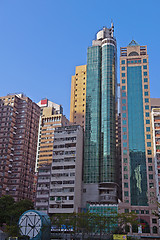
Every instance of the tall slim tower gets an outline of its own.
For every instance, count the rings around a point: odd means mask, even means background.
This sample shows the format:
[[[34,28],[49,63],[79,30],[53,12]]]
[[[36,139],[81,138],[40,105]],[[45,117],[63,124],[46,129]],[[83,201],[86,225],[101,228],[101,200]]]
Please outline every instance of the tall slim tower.
[[[87,66],[86,111],[85,137],[84,160],[84,172],[83,179],[84,183],[83,196],[83,206],[85,206],[86,202],[111,203],[117,203],[117,189],[115,169],[116,165],[116,90],[117,79],[116,72],[116,58],[117,54],[116,41],[113,36],[114,28],[112,23],[111,29],[105,27],[97,33],[96,38],[92,43],[92,46],[88,48],[87,57]]]
[[[70,110],[70,122],[75,125],[80,125],[83,127],[85,127],[85,118],[86,100],[86,65],[82,65],[80,66],[76,66],[76,71],[74,76],[72,76],[71,89],[71,93]]]
[[[120,63],[121,99],[121,111],[122,115],[121,120],[121,132],[122,154],[122,202],[119,206],[122,212],[128,212],[133,211],[137,213],[140,222],[143,227],[141,230],[143,234],[152,233],[156,234],[158,230],[157,227],[157,219],[151,212],[157,209],[156,202],[155,172],[152,133],[152,129],[150,111],[150,97],[149,76],[147,48],[146,46],[139,46],[133,39],[130,44],[126,47],[121,48]],[[132,229],[132,232],[138,232],[138,229]]]

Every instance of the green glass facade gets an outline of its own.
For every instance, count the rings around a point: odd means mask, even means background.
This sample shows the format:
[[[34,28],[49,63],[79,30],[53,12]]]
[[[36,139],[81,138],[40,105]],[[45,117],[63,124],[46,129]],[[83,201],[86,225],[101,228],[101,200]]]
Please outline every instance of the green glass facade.
[[[100,107],[101,95],[100,97],[101,91],[101,49],[99,46],[96,46],[88,48],[87,59],[87,77],[86,100],[86,119],[85,134],[84,163],[84,183],[99,183],[99,170],[100,148],[100,128],[101,124],[100,119]]]
[[[102,46],[102,71],[101,100],[101,162],[100,181],[103,182],[115,182],[115,172],[116,166],[115,168],[116,152],[116,133],[115,129],[116,109],[116,51],[115,46],[111,45],[106,45]]]
[[[84,164],[83,177],[84,183],[95,183],[116,182],[115,170],[116,154],[116,138],[115,134],[116,114],[116,51],[116,45],[110,44],[104,44],[104,46],[93,46],[88,48],[87,59],[87,76],[86,99],[86,118],[85,135],[84,158]]]
[[[128,128],[129,146],[130,168],[130,187],[131,201],[131,205],[146,206],[148,205],[147,188],[147,182],[146,163],[145,144],[144,121],[143,100],[142,77],[142,71],[141,66],[131,66],[127,68],[127,86],[128,108]]]

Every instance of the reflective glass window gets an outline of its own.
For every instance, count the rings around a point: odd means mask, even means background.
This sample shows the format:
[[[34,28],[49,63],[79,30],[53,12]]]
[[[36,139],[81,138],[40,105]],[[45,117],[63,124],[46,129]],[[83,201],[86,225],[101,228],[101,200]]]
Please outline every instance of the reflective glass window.
[[[145,92],[144,94],[145,96],[149,96],[148,92]]]
[[[126,99],[122,99],[122,104],[126,104]]]
[[[143,63],[147,63],[147,59],[143,59]]]
[[[148,158],[148,163],[152,163],[152,158]]]
[[[148,78],[144,78],[144,82],[148,82]]]
[[[149,112],[146,112],[145,115],[147,117],[149,117]]]
[[[141,60],[138,60],[138,63],[141,63]]]
[[[147,150],[147,154],[150,155],[152,154],[152,151],[151,150]]]
[[[125,83],[125,79],[122,79],[122,83],[124,84]]]
[[[151,139],[151,135],[149,134],[147,134],[147,139]]]
[[[151,142],[147,142],[147,147],[151,147]]]
[[[127,88],[124,86],[122,86],[122,90],[125,90]]]
[[[150,124],[150,120],[146,120],[146,124]]]
[[[125,182],[124,184],[124,188],[128,188],[128,183]]]
[[[153,167],[152,166],[148,166],[148,170],[151,171],[153,171]]]
[[[124,179],[128,179],[128,174],[124,174]]]
[[[122,77],[125,77],[125,73],[122,73]]]
[[[127,158],[123,158],[123,162],[125,163],[129,162],[127,160]]]
[[[144,85],[144,89],[148,89],[148,85]]]
[[[127,139],[127,135],[123,135],[123,140],[126,140]]]
[[[125,67],[122,67],[122,71],[126,70],[125,69]]]
[[[127,128],[125,127],[123,127],[123,132],[127,132]]]
[[[127,155],[127,150],[123,150],[123,155]]]
[[[143,69],[147,69],[147,65],[145,65],[144,64]]]
[[[146,131],[149,132],[150,131],[150,127],[146,127]]]
[[[149,110],[149,105],[146,105],[145,108],[145,110]]]
[[[123,60],[122,59],[121,64],[125,64],[125,60]]]
[[[149,99],[147,98],[145,98],[145,103],[149,103]]]
[[[124,196],[128,196],[128,191],[124,191]]]
[[[126,92],[122,92],[122,97],[126,97]]]
[[[122,111],[126,111],[126,106],[122,106]]]
[[[147,76],[147,72],[144,72],[144,76]]]
[[[126,118],[126,113],[122,113],[122,117],[125,118]]]
[[[124,125],[126,125],[126,120],[123,120],[122,123]]]
[[[123,142],[123,147],[127,147],[127,142]]]

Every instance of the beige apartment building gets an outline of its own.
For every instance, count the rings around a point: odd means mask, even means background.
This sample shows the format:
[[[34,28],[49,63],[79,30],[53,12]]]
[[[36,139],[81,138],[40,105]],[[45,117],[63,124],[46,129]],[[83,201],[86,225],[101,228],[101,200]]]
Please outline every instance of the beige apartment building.
[[[63,126],[69,125],[69,121],[68,120],[63,114],[63,109],[61,105],[56,104],[52,102],[47,99],[42,99],[38,104],[41,109],[41,113],[39,125],[38,144],[37,149],[36,168],[36,173],[38,169],[41,166],[52,163],[53,156],[53,152],[54,132],[55,128]]]
[[[83,127],[85,127],[85,120],[86,102],[86,77],[87,65],[83,65],[79,66],[76,66],[75,76],[72,76],[71,87],[71,91],[70,110],[70,122],[74,124],[75,125],[80,125]]]

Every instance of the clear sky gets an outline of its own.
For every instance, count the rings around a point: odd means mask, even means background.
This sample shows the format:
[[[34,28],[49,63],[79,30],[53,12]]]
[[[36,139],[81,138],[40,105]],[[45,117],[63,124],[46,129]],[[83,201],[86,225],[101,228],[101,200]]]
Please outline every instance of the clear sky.
[[[112,18],[115,28],[115,36],[117,40],[118,54],[118,82],[119,80],[119,52],[120,47],[126,47],[133,38],[141,45],[147,45],[149,57],[150,75],[151,97],[160,97],[160,0],[116,0],[112,1],[106,0],[0,0],[0,96],[4,96],[9,93],[23,92],[34,101],[37,102],[46,97],[57,104],[62,104],[64,109],[64,113],[69,118],[70,104],[70,97],[71,77],[75,72],[75,66],[86,64],[87,58],[87,47],[91,46],[92,41],[95,37],[96,32],[104,26],[110,27]]]

